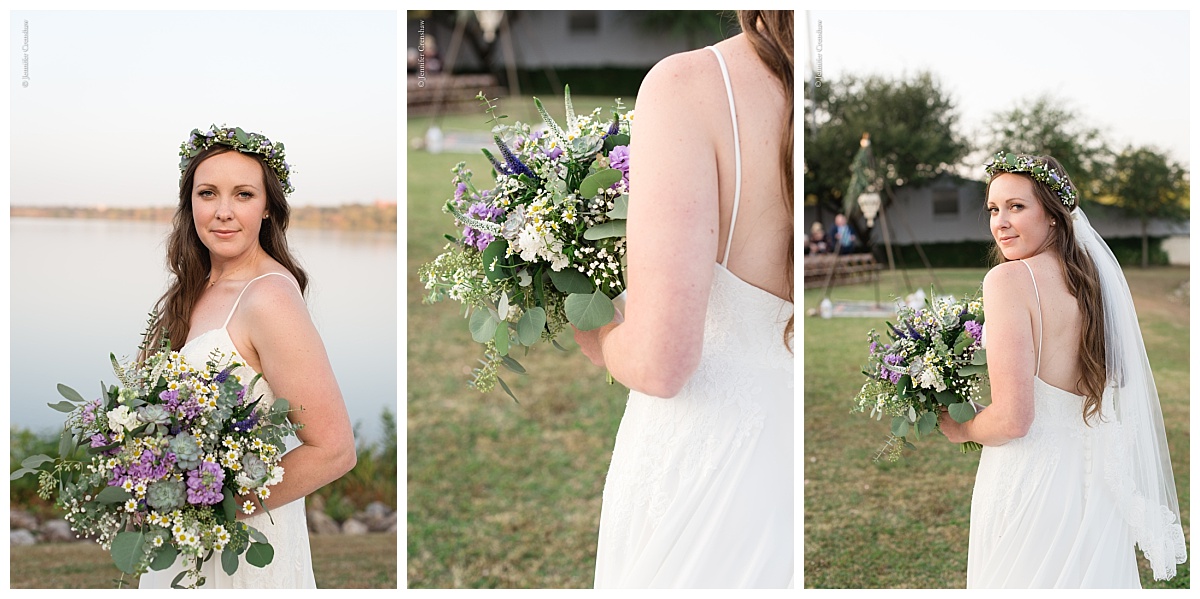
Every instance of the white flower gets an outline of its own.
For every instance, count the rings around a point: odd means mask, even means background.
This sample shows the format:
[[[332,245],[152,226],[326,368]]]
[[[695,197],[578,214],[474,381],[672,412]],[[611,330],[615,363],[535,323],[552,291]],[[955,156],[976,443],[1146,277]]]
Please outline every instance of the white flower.
[[[275,466],[272,470],[269,478],[265,484],[269,486],[277,484],[282,481],[284,475],[284,471],[283,467],[279,466]]]
[[[111,431],[115,433],[122,433],[126,430],[132,430],[137,426],[138,422],[137,414],[130,411],[126,405],[121,405],[107,413],[108,422]]]

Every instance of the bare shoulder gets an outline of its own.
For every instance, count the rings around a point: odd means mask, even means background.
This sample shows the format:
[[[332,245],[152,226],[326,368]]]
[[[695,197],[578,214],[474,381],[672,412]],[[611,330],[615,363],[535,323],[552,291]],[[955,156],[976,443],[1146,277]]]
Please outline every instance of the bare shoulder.
[[[701,49],[671,55],[659,61],[647,74],[643,80],[638,93],[638,107],[646,100],[665,100],[672,99],[679,100],[678,94],[694,91],[706,81],[705,76],[718,68],[710,50]]]
[[[294,279],[289,273],[279,273],[283,276],[265,276],[251,284],[242,301],[245,311],[259,322],[271,322],[280,319],[293,319],[298,318],[309,319],[307,307]]]
[[[1027,297],[1033,290],[1031,277],[1026,265],[1015,260],[994,266],[986,275],[983,282],[983,294],[985,298],[985,307],[989,304],[986,302],[990,299],[993,304],[998,301],[1008,304],[1014,301]]]

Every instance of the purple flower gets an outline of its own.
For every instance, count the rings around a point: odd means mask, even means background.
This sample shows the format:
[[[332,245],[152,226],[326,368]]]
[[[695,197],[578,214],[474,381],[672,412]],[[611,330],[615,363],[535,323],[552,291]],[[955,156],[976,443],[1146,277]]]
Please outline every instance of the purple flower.
[[[623,172],[623,180],[627,188],[629,183],[629,153],[628,146],[620,145],[613,148],[608,157],[610,166]]]
[[[607,132],[606,136],[610,136],[617,135],[619,132],[620,122],[619,118],[614,118],[614,119]]]
[[[90,447],[94,448],[103,446],[109,444],[109,440],[107,439],[106,435],[102,434],[95,434],[90,437]]]
[[[982,338],[982,325],[973,320],[964,323],[964,327],[966,331],[971,337],[977,341]]]
[[[217,464],[203,461],[197,469],[188,471],[187,476],[187,502],[196,505],[212,505],[220,502],[223,497],[221,491],[224,480],[224,472]]]
[[[461,203],[464,195],[467,190],[467,187],[465,183],[459,182],[456,187],[454,197],[455,203]]]
[[[500,222],[504,214],[503,209],[491,206],[483,202],[479,202],[472,205],[467,211],[468,216],[488,222]],[[466,226],[463,231],[463,242],[482,252],[494,239],[494,235]]]
[[[554,160],[560,157],[563,153],[562,148],[556,147],[548,151],[544,151],[548,158]]]
[[[897,385],[902,375],[902,373],[893,371],[881,365],[879,378],[890,382]],[[889,354],[884,357],[884,361],[887,365],[898,366],[902,363],[902,359],[900,355]]]
[[[227,367],[217,374],[213,380],[219,384],[223,383],[227,380],[232,368],[231,367]]]
[[[259,417],[257,412],[252,412],[249,417],[244,420],[233,423],[230,427],[235,431],[244,433],[248,432],[258,423]]]

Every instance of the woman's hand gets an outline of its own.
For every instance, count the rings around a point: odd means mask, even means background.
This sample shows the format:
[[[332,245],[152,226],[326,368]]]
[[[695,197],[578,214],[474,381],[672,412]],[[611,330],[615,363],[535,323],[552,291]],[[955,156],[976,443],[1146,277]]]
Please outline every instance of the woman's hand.
[[[956,443],[963,443],[972,440],[968,437],[965,423],[958,423],[948,414],[948,410],[946,406],[939,406],[938,422],[939,428],[949,441]]]
[[[581,349],[585,356],[589,358],[594,365],[601,367],[606,367],[602,345],[601,332],[612,328],[608,326],[588,331],[582,331],[572,326],[575,332],[574,339]]]

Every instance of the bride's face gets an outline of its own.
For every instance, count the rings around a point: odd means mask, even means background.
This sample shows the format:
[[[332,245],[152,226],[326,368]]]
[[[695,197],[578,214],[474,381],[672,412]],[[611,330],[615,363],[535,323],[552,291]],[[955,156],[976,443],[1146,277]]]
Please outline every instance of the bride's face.
[[[238,151],[229,151],[209,157],[197,167],[192,188],[192,208],[194,224],[198,236],[214,258],[233,259],[259,248],[259,232],[267,212],[267,200],[261,166],[257,160]]]
[[[1002,253],[1009,260],[1025,259],[1033,256],[1044,246],[1050,233],[1052,220],[1034,194],[1033,183],[1026,177],[1004,173],[993,179],[988,190],[987,209],[990,215],[990,230]]]

